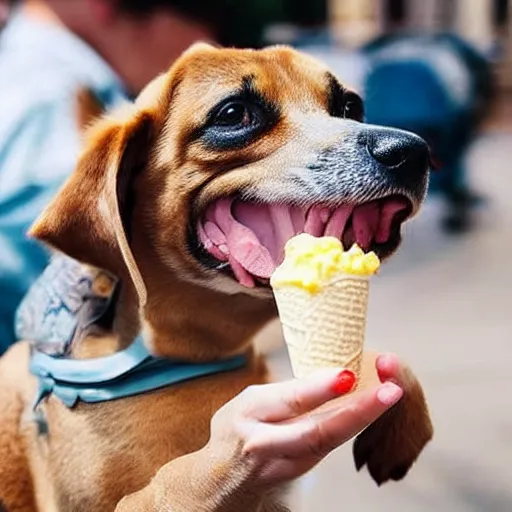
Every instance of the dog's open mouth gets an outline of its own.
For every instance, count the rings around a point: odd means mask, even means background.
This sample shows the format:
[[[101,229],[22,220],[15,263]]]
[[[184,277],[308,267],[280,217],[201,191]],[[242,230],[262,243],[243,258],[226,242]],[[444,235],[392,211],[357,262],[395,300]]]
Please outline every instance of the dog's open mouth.
[[[307,208],[277,204],[265,204],[243,201],[237,198],[223,198],[210,205],[197,224],[197,236],[204,252],[227,270],[231,270],[238,282],[244,286],[268,285],[269,279],[274,270],[284,260],[284,247],[287,241],[295,235],[305,232],[315,236],[332,236],[341,240],[345,249],[356,243],[366,250],[373,250],[382,258],[388,256],[398,247],[401,238],[400,231],[401,224],[411,215],[413,208],[412,202],[404,196],[392,196],[362,204],[332,208],[324,206],[314,206]]]

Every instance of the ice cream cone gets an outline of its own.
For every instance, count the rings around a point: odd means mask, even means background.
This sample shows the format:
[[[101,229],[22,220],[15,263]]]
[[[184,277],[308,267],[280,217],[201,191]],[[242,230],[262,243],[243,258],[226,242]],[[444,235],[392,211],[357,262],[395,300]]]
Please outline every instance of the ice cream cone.
[[[320,292],[313,294],[303,288],[292,286],[276,288],[274,292],[285,339],[294,375],[299,378],[325,367],[337,367],[349,369],[359,378],[365,337],[366,315],[369,287],[369,277],[341,274],[324,286]]]
[[[370,277],[378,270],[380,262],[377,256],[371,252],[366,254],[356,245],[346,252],[338,239],[330,237],[317,238],[307,234],[299,234],[286,244],[284,261],[273,273],[271,281],[290,358],[295,377],[303,377],[320,368],[335,367],[350,369],[359,379],[365,338],[366,318]]]

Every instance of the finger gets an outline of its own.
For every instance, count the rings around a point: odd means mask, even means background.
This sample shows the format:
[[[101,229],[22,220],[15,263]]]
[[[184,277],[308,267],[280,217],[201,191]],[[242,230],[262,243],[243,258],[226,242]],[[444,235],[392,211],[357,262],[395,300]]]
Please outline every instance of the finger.
[[[381,382],[385,382],[389,381],[397,383],[400,370],[401,363],[398,357],[394,354],[389,353],[387,354],[381,354],[376,358],[375,365],[379,378]]]
[[[376,361],[376,367],[379,378],[382,382],[392,382],[402,387],[406,386],[410,376],[410,371],[407,365],[401,362],[397,356],[393,354],[381,354]]]
[[[294,418],[312,410],[335,398],[344,395],[353,389],[356,379],[352,371],[332,368],[328,368],[317,372],[305,378],[249,388],[241,396],[243,413],[246,417],[264,422],[277,422]]]
[[[294,458],[313,457],[319,460],[336,448],[356,435],[376,420],[387,410],[398,402],[403,394],[403,390],[394,383],[388,382],[375,388],[351,395],[345,398],[338,407],[322,413],[310,414],[290,422],[278,424],[260,424],[252,431],[251,440],[248,446],[273,454],[288,458]]]

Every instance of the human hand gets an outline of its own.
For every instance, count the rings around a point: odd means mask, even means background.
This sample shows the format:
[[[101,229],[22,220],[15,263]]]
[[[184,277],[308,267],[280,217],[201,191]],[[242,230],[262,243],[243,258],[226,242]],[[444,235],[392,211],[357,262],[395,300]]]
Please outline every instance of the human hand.
[[[359,433],[354,446],[356,468],[366,466],[377,484],[403,477],[432,435],[432,427],[421,387],[409,368],[394,355],[380,355],[367,352],[364,357],[361,377],[357,391],[348,395],[356,380],[351,372],[333,369],[323,370],[309,378],[249,387],[219,410],[212,419],[210,441],[201,450],[178,458],[164,466],[144,489],[124,498],[115,512],[144,512],[150,510],[190,510],[205,512],[260,511],[265,503],[271,502],[270,510],[286,510],[277,506],[268,492],[307,473],[329,453]]]
[[[219,410],[212,419],[210,440],[206,448],[213,460],[217,460],[224,471],[228,466],[234,473],[228,478],[242,487],[247,482],[251,490],[272,488],[300,477],[311,469],[333,450],[345,443],[375,421],[402,398],[403,391],[394,375],[386,370],[386,375],[380,376],[378,364],[377,371],[382,382],[337,400],[351,390],[355,382],[355,376],[349,371],[338,369],[322,370],[307,378],[249,387]],[[400,364],[395,367],[400,371]]]

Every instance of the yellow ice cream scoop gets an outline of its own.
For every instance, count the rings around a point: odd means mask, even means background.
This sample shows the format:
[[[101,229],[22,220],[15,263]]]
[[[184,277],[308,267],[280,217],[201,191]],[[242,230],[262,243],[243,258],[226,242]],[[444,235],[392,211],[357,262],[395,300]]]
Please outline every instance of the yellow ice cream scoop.
[[[380,266],[380,260],[374,252],[365,253],[361,248],[354,244],[350,250],[345,251],[339,239],[332,237],[325,237],[317,238],[305,233],[296,236],[289,240],[285,247],[285,258],[283,262],[274,272],[271,278],[271,284],[273,288],[278,288],[291,285],[303,288],[312,293],[319,291],[323,286],[340,274],[348,274],[368,277],[376,273]]]

